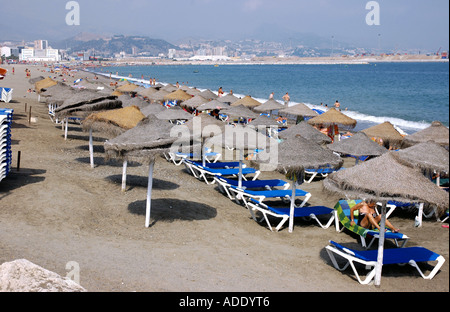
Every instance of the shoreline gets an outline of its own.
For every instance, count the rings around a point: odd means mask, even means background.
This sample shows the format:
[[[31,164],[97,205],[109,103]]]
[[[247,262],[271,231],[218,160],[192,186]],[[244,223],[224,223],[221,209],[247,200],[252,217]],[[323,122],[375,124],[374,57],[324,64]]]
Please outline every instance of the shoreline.
[[[26,66],[17,66],[15,75],[8,75],[0,84],[14,89],[13,100],[0,106],[14,109],[12,136],[13,168],[9,176],[0,182],[0,264],[23,258],[62,276],[68,275],[67,262],[79,264],[80,284],[90,292],[260,292],[304,293],[341,292],[392,293],[449,292],[449,234],[434,218],[424,219],[423,227],[414,227],[414,216],[418,213],[396,209],[389,219],[411,238],[407,246],[423,246],[443,256],[447,260],[433,280],[425,280],[410,266],[384,266],[381,287],[359,285],[350,269],[343,273],[335,269],[324,249],[330,239],[351,248],[362,248],[357,238],[344,232],[337,233],[334,226],[324,230],[313,222],[296,218],[293,234],[284,228],[279,232],[271,232],[264,223],[255,222],[247,209],[220,193],[215,185],[208,185],[194,178],[185,168],[176,166],[159,156],[155,165],[152,195],[152,227],[144,228],[148,167],[134,163],[128,163],[127,192],[121,192],[122,164],[106,162],[103,143],[111,137],[96,131],[93,135],[95,169],[89,166],[88,134],[77,123],[69,124],[68,140],[64,140],[64,131],[49,119],[47,103],[38,102],[36,93],[26,93],[30,86],[23,70]],[[309,183],[302,184],[301,189],[311,193],[308,205],[323,205],[332,208],[341,197],[325,193],[321,178]],[[275,172],[261,172],[260,179],[286,179],[285,175]],[[45,74],[40,71],[44,67],[31,67],[31,78]],[[345,159],[344,168],[354,166],[354,159]],[[20,170],[16,168],[18,150],[22,154]],[[74,79],[86,77],[86,72],[76,72]],[[29,112],[36,121],[29,123],[27,117]]]

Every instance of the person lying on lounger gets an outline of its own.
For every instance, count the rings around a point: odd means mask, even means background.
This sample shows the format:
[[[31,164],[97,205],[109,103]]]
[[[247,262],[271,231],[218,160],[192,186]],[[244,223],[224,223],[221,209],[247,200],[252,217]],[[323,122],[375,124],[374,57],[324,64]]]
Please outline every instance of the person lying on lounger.
[[[381,220],[381,215],[377,215],[375,208],[376,203],[372,202],[368,202],[363,201],[351,208],[350,215],[351,221],[351,225],[355,225],[354,218],[354,211],[359,210],[358,224],[363,228],[372,229],[376,228],[380,230],[379,224]],[[395,228],[390,222],[391,221],[386,220],[386,225],[391,231],[395,233],[399,232],[399,229]]]

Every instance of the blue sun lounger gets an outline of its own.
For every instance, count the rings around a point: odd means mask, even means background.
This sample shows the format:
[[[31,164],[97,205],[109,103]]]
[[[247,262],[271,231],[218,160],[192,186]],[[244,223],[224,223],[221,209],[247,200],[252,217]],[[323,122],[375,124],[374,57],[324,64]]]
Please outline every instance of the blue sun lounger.
[[[191,161],[185,159],[183,161],[187,167],[195,177],[201,180],[203,179],[207,184],[214,184],[215,182],[214,177],[219,176],[230,176],[237,177],[239,174],[239,168],[211,168],[197,164]],[[253,168],[242,168],[242,176],[243,180],[247,180],[247,175],[254,174],[253,180],[256,180],[260,173],[260,171]],[[212,181],[208,180],[211,178],[212,176]]]
[[[254,199],[261,203],[266,199],[271,198],[278,198],[289,203],[292,195],[292,190],[289,189],[285,190],[268,190],[258,191],[247,189],[240,188],[237,186],[230,185],[229,188],[230,193],[235,195],[234,197],[236,202],[240,203],[241,198],[247,208],[249,208],[248,203],[249,199]],[[300,189],[296,189],[295,197],[305,197],[301,204],[297,207],[303,207],[311,197],[310,193]]]
[[[325,247],[328,254],[335,268],[342,272],[350,265],[359,283],[366,285],[370,283],[374,278],[378,254],[378,250],[355,250],[347,248],[331,240],[329,245]],[[432,279],[436,274],[444,263],[445,261],[444,257],[423,247],[409,247],[407,248],[384,249],[383,258],[383,265],[398,264],[408,264],[416,268],[420,275],[425,279]],[[437,263],[432,271],[426,276],[419,267],[418,263],[430,261],[437,261]],[[362,280],[354,264],[355,263],[359,263],[372,270],[366,275],[365,280]],[[347,260],[347,263],[341,268],[336,259],[335,255],[338,255]]]
[[[260,180],[248,181],[242,180],[242,189],[249,190],[273,190],[280,187],[284,190],[286,190],[290,187],[289,183],[279,179],[274,179],[270,180]],[[218,177],[214,177],[215,181],[219,187],[220,191],[228,196],[231,200],[235,200],[235,197],[229,191],[230,186],[239,187],[239,181],[234,179],[230,179],[220,176],[216,176]]]
[[[379,238],[380,234],[379,230],[370,230],[362,227],[358,224],[358,220],[357,215],[354,220],[355,224],[353,226],[349,218],[351,209],[350,208],[363,201],[361,200],[340,200],[334,207],[335,211],[336,225],[336,231],[341,232],[345,229],[356,234],[360,236],[362,246],[369,249],[375,241],[375,240]],[[409,240],[408,236],[402,233],[395,233],[389,230],[385,231],[385,239],[393,240],[397,247],[403,248]],[[372,238],[368,245],[365,239],[370,237]],[[340,223],[343,226],[340,230],[339,225]]]
[[[248,202],[250,212],[254,220],[258,222],[265,220],[270,230],[273,231],[271,224],[268,218],[270,216],[276,217],[282,219],[276,227],[276,231],[279,231],[284,224],[290,217],[290,208],[277,208],[271,207],[252,198]],[[295,208],[294,213],[294,218],[310,218],[316,221],[323,229],[327,229],[332,223],[335,219],[333,209],[323,206],[311,206],[307,207]],[[320,216],[330,216],[327,222],[324,226],[318,217]],[[258,221],[253,211],[258,211],[263,214],[263,218]]]
[[[318,169],[305,169],[305,178],[306,176],[306,175],[310,175],[309,181],[305,179],[306,184],[307,183],[311,183],[315,177],[319,175],[322,177],[326,177],[330,174],[340,170],[343,170],[344,168],[337,169],[329,168],[320,168]]]

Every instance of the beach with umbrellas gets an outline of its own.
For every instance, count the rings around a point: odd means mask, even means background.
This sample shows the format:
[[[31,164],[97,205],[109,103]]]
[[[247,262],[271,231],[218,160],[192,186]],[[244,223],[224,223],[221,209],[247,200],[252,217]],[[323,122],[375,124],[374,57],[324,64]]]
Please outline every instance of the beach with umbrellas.
[[[301,103],[287,108],[282,102],[271,99],[261,102],[249,95],[241,97],[167,83],[156,85],[149,85],[95,75],[78,68],[66,68],[64,75],[50,74],[42,65],[31,69],[31,79],[17,75],[4,78],[14,90],[13,101],[0,106],[14,111],[12,122],[8,126],[8,175],[0,183],[2,237],[0,263],[20,259],[27,259],[61,275],[66,275],[65,264],[73,260],[80,265],[81,285],[89,291],[189,291],[382,292],[449,291],[449,270],[448,217],[449,130],[437,120],[426,130],[405,136],[388,122],[360,131],[354,131],[357,122],[342,111],[332,108],[318,112]],[[360,200],[377,203],[377,212],[381,218],[381,236],[371,248],[378,253],[378,262],[373,264],[374,280],[368,285],[360,285],[351,270],[338,271],[326,248],[331,240],[350,249],[364,250],[357,234],[335,230],[340,221],[335,212],[338,201]],[[430,280],[423,278],[413,265],[383,264],[383,250],[403,249],[383,238],[386,218],[410,238],[406,247],[423,247],[443,257],[444,261]],[[432,272],[434,262],[419,263],[420,272]],[[309,209],[308,215],[301,215],[301,209]],[[366,271],[363,264],[357,270]]]

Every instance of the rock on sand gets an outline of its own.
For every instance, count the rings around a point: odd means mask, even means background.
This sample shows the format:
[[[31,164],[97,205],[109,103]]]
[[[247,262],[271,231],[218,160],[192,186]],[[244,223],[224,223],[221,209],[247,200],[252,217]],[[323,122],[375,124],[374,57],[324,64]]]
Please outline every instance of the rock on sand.
[[[0,267],[0,292],[86,292],[86,290],[72,280],[66,279],[55,273],[36,265],[29,261],[24,259],[22,259],[3,263]]]

